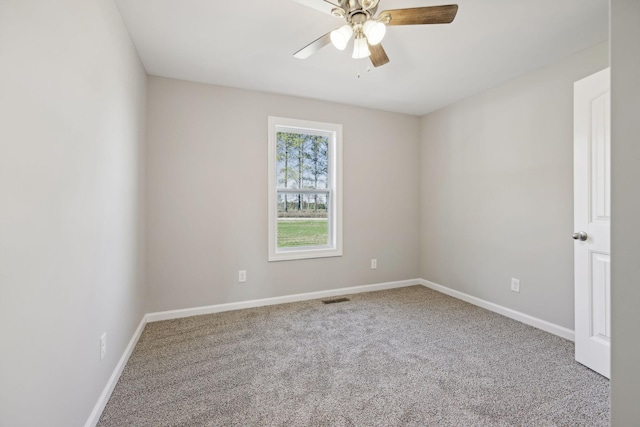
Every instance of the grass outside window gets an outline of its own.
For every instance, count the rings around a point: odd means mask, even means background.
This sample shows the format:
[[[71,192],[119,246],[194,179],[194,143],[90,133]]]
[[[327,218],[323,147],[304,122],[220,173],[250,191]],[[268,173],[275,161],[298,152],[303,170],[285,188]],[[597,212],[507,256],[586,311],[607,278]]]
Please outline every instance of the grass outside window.
[[[326,218],[299,219],[295,218],[278,218],[278,228],[277,232],[278,238],[278,247],[287,247],[316,246],[327,245],[329,236],[328,227],[328,222]]]

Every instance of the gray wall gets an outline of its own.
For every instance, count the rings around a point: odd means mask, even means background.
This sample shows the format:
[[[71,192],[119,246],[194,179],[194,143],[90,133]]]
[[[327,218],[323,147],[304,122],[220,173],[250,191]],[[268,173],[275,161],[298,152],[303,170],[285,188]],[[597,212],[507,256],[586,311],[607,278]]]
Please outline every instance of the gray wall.
[[[423,117],[421,139],[421,277],[451,288],[568,328],[573,329],[573,241],[570,237],[573,225],[573,82],[608,66],[607,44],[603,44],[579,53],[561,62],[516,79]],[[520,279],[520,294],[509,291],[511,277]]]
[[[418,278],[419,178],[419,118],[323,102],[153,77],[148,80],[147,197],[147,270],[150,295],[148,312],[178,309],[406,279]],[[344,256],[336,258],[267,262],[267,119],[269,115],[343,124]],[[237,284],[237,278],[239,269],[247,269],[247,283]],[[378,258],[378,270],[370,270],[370,258]]]
[[[638,46],[640,39],[640,0],[611,0],[611,59],[612,81],[612,295],[613,316],[612,321],[612,373],[611,382],[612,412],[612,426],[619,427],[637,425],[640,421],[640,406],[637,401],[640,394],[640,341],[639,337],[640,315],[640,245],[637,240],[640,233],[640,81],[640,50]]]
[[[0,1],[0,391],[0,426],[83,426],[143,315],[143,280],[139,266],[142,203],[139,172],[144,136],[145,74],[112,0],[9,1]],[[99,362],[99,336],[106,331],[108,340],[106,360]]]
[[[0,3],[0,173],[0,426],[72,426],[84,424],[144,312],[197,306],[411,278],[419,276],[570,328],[573,324],[571,209],[571,82],[608,65],[603,45],[419,119],[414,117],[295,98],[154,78],[145,85],[145,75],[112,1],[61,0],[55,4],[23,0]],[[345,139],[345,257],[339,258],[271,263],[266,262],[266,117],[270,115],[343,123]],[[640,419],[638,351],[639,251],[635,238],[640,209],[637,194],[640,125],[638,99],[640,1],[612,0],[613,164],[613,324],[612,411],[614,426],[628,426]],[[147,217],[148,271],[153,288],[146,297],[144,282],[144,206],[150,211]],[[108,356],[100,363],[98,337],[108,332]],[[509,277],[522,279],[521,295],[508,292]],[[248,269],[249,282],[237,285],[237,269]],[[144,154],[145,116],[149,121],[149,155]],[[379,258],[379,270],[368,269],[371,257]],[[142,201],[144,178],[151,182]],[[534,227],[528,239],[520,232]]]

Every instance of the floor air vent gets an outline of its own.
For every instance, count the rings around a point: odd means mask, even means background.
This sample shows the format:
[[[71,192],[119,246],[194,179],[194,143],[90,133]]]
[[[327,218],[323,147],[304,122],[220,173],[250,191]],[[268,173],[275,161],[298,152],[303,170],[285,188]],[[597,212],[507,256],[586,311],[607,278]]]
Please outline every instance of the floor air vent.
[[[350,301],[350,299],[348,298],[342,297],[344,298],[339,298],[328,300],[323,300],[322,302],[325,304],[329,304],[345,302]]]

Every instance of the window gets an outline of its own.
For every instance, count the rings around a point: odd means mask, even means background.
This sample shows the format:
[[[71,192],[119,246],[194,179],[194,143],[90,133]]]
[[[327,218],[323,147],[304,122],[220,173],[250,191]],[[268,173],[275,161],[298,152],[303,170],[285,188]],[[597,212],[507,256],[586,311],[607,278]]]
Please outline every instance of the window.
[[[269,117],[269,253],[269,261],[274,261],[337,256],[342,256],[342,240],[341,149],[342,125],[274,117]]]

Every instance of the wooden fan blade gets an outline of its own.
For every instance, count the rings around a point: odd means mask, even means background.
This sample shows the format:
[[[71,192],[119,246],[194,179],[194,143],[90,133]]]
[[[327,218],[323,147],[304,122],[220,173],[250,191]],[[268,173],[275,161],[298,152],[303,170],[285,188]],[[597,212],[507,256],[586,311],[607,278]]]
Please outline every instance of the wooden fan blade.
[[[385,51],[380,43],[376,45],[368,45],[370,52],[370,59],[375,68],[386,64],[390,61]]]
[[[298,3],[303,5],[314,9],[319,11],[323,13],[330,14],[331,16],[331,12],[334,8],[339,7],[335,2],[327,0],[294,0]]]
[[[295,53],[294,52],[294,57],[301,59],[305,59],[312,55],[327,45],[331,43],[330,34],[331,33],[327,33],[306,46]]]
[[[430,24],[444,24],[451,23],[454,19],[458,9],[458,4],[426,7],[411,8],[390,10],[386,10],[380,13],[379,17],[383,18],[387,15],[391,18],[387,25],[407,25]]]

